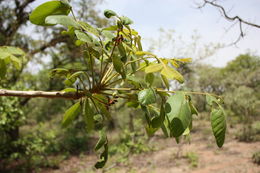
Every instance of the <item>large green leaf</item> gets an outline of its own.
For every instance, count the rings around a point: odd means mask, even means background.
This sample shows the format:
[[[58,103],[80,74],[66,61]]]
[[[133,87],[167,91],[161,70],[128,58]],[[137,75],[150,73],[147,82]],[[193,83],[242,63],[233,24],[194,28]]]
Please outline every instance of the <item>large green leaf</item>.
[[[156,96],[155,91],[151,88],[147,89],[145,89],[139,92],[138,96],[138,100],[140,104],[145,105],[151,104],[156,102]]]
[[[225,139],[226,125],[226,119],[224,111],[221,107],[218,109],[213,109],[211,113],[211,122],[212,130],[216,140],[218,147],[222,147],[224,143]]]
[[[86,98],[84,106],[84,110],[83,117],[86,124],[86,128],[89,133],[93,128],[94,130],[94,112],[91,106],[90,105],[88,98],[87,100]]]
[[[185,82],[184,81],[184,78],[183,77],[179,72],[172,68],[165,65],[162,71],[161,70],[161,74],[165,76],[166,78],[174,80],[172,79],[175,79],[181,83]]]
[[[62,121],[62,125],[63,127],[67,127],[68,125],[72,123],[72,122],[77,116],[80,113],[81,109],[81,103],[79,102],[77,102],[66,111]]]
[[[53,15],[46,17],[45,22],[48,24],[53,24],[51,25],[59,24],[64,26],[67,27],[71,26],[72,27],[76,28],[80,28],[80,25],[71,17],[64,15]]]
[[[181,136],[182,134],[189,125],[191,121],[191,111],[190,109],[188,100],[186,99],[184,94],[181,92],[179,92],[174,95],[170,97],[169,98],[166,103],[165,107],[165,111],[168,118],[170,122],[170,127],[172,136],[177,137]]]
[[[45,18],[51,15],[68,15],[71,7],[66,4],[67,3],[63,3],[60,1],[49,1],[47,2],[42,4],[33,10],[29,17],[29,19],[33,24],[46,26],[47,25],[51,25],[45,23]]]

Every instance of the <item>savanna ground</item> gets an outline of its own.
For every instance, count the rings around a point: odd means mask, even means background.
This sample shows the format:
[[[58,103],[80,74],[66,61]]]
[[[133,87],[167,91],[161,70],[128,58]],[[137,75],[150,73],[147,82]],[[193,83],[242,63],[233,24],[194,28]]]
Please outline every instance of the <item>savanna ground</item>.
[[[138,154],[130,154],[126,157],[122,156],[124,154],[116,154],[110,157],[107,164],[103,170],[97,170],[92,167],[96,163],[97,157],[94,153],[82,154],[79,156],[72,156],[60,163],[59,169],[45,169],[40,172],[44,173],[50,172],[53,173],[80,173],[97,172],[120,173],[155,173],[159,172],[170,173],[183,173],[187,172],[198,173],[260,173],[260,166],[253,163],[252,158],[253,153],[260,150],[260,142],[252,142],[248,143],[244,142],[240,142],[236,139],[236,135],[239,133],[241,126],[237,125],[230,127],[230,123],[228,129],[226,139],[224,146],[220,150],[216,145],[210,127],[209,121],[203,120],[196,120],[194,123],[194,128],[192,132],[190,142],[187,140],[183,140],[180,144],[176,144],[175,139],[169,138],[165,139],[159,131],[154,137],[150,138],[148,142],[149,150]],[[113,134],[108,138],[116,138],[117,134]]]

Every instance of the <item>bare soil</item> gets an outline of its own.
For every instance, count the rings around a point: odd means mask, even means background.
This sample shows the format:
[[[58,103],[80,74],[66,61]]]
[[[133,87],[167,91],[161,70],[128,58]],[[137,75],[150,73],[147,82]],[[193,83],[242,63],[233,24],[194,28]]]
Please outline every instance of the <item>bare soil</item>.
[[[214,138],[209,129],[204,128],[207,124],[199,123],[194,130],[190,143],[186,141],[176,144],[175,139],[164,139],[160,133],[149,140],[149,145],[154,146],[157,150],[136,155],[132,155],[124,162],[120,162],[115,159],[111,158],[103,170],[95,170],[93,166],[97,160],[97,156],[93,154],[80,156],[76,157],[74,156],[62,162],[59,169],[55,170],[43,170],[43,172],[58,173],[86,173],[91,172],[132,173],[136,172],[137,173],[260,173],[260,167],[252,162],[252,154],[255,152],[260,150],[260,142],[246,143],[237,141],[234,137],[234,129],[229,129],[224,146],[220,150],[215,143]],[[198,158],[194,167],[192,163],[187,156],[188,153],[194,153]]]

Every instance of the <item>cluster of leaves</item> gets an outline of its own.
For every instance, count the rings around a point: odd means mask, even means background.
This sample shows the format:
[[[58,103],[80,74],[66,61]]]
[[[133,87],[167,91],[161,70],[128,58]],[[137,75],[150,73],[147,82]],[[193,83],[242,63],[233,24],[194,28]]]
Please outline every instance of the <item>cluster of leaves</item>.
[[[7,66],[10,64],[12,64],[15,68],[19,70],[20,69],[22,65],[21,61],[25,58],[25,54],[24,51],[19,48],[7,46],[0,46],[0,80],[4,78],[7,72]]]
[[[135,30],[130,28],[131,20],[124,16],[119,16],[114,12],[110,10],[106,10],[104,14],[107,18],[111,18],[115,19],[113,25],[105,28],[97,28],[85,22],[77,20],[69,3],[65,0],[58,1],[56,0],[44,3],[37,7],[30,15],[30,21],[37,25],[46,26],[50,26],[58,24],[68,28],[60,34],[68,35],[75,40],[75,45],[83,47],[83,59],[85,63],[78,69],[57,68],[52,70],[50,74],[52,77],[65,78],[64,83],[67,87],[63,91],[83,95],[83,97],[68,109],[65,113],[62,123],[62,127],[68,127],[81,114],[85,122],[87,131],[90,132],[94,129],[100,131],[100,138],[95,147],[95,151],[101,151],[100,159],[95,166],[97,168],[102,168],[105,164],[108,158],[108,140],[106,134],[105,121],[111,119],[110,107],[116,103],[120,99],[124,100],[127,106],[138,109],[143,111],[147,122],[146,129],[148,136],[153,135],[157,130],[162,129],[166,137],[174,137],[178,143],[182,135],[189,135],[192,125],[192,116],[198,113],[192,102],[190,94],[201,94],[206,95],[207,101],[212,108],[211,118],[213,134],[216,138],[217,145],[220,147],[224,144],[226,126],[225,115],[224,111],[221,105],[222,101],[216,96],[204,93],[195,93],[179,91],[169,91],[170,87],[169,80],[176,80],[181,83],[184,83],[184,78],[177,70],[181,64],[191,62],[191,58],[161,58],[149,52],[143,52],[140,35]],[[20,51],[13,52],[12,49],[7,47],[6,52],[9,53],[7,57],[18,66],[15,60],[15,55],[24,56]],[[153,82],[155,77],[160,77],[166,89],[162,88],[155,88]],[[5,61],[2,65],[10,61]],[[72,16],[68,16],[71,12]]]

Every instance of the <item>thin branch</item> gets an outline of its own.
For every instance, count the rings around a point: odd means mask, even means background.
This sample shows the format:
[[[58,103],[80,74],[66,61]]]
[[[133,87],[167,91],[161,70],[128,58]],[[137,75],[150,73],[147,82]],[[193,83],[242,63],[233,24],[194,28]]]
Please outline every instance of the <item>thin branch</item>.
[[[229,45],[234,45],[238,42],[241,41],[239,40],[245,36],[242,26],[242,24],[244,24],[252,27],[259,28],[260,28],[260,25],[254,23],[248,22],[250,21],[245,20],[238,16],[233,16],[233,17],[228,15],[224,7],[216,3],[217,0],[207,1],[209,0],[204,0],[204,3],[200,5],[199,4],[197,8],[200,9],[204,7],[208,4],[215,7],[219,9],[220,13],[229,21],[233,22],[236,21],[234,22],[239,22],[239,27],[240,33],[236,41]]]
[[[72,99],[77,99],[81,98],[85,96],[84,92],[69,92],[55,91],[51,92],[41,91],[16,91],[12,90],[0,89],[0,96],[7,96],[24,97],[31,98],[36,97],[51,98],[55,98]]]

